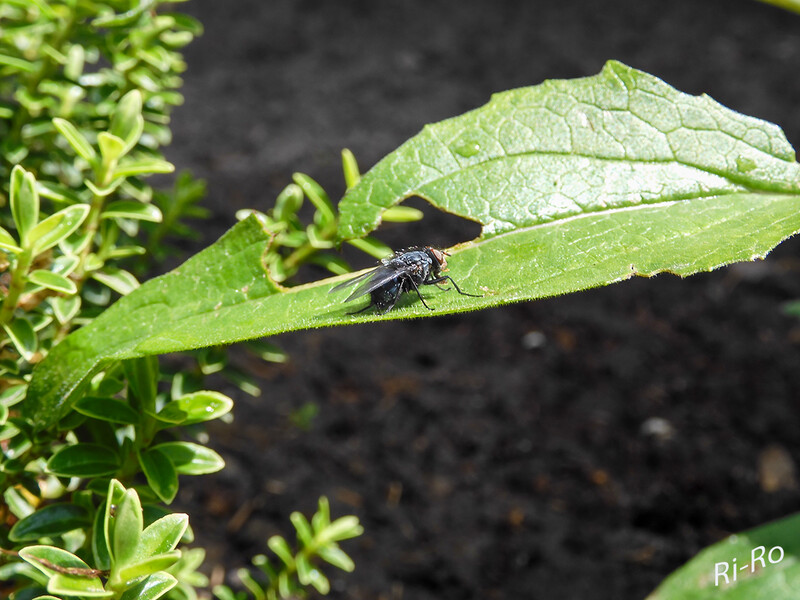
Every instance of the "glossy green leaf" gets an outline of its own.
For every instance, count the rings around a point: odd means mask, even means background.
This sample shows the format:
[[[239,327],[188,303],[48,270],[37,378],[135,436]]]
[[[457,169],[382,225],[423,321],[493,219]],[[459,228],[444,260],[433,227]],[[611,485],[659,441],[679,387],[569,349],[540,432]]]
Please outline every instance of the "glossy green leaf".
[[[118,566],[132,563],[136,556],[137,549],[143,529],[143,517],[141,504],[138,495],[134,489],[127,489],[124,494],[121,501],[116,510],[111,538],[112,542],[112,551],[113,563]]]
[[[66,120],[61,118],[54,118],[53,123],[58,130],[72,147],[78,155],[91,164],[96,158],[96,153],[94,149],[85,137],[78,130],[73,124]]]
[[[80,399],[74,406],[75,410],[84,415],[101,420],[114,423],[131,424],[138,424],[140,420],[139,414],[125,402],[114,398],[108,397],[87,396]]]
[[[142,115],[142,96],[140,90],[131,90],[122,97],[113,114],[109,130],[109,133],[121,140],[123,144],[122,154],[127,153],[135,146],[143,132],[144,122]]]
[[[90,208],[88,204],[76,204],[63,209],[46,218],[35,226],[30,233],[29,243],[33,245],[35,253],[41,253],[69,237],[84,221],[89,212]]]
[[[654,600],[794,600],[800,587],[800,513],[732,536],[703,550],[687,563],[669,576],[647,599]]]
[[[132,563],[120,569],[117,576],[121,581],[130,584],[143,577],[148,576],[167,569],[177,563],[181,555],[180,551],[174,551],[150,557],[139,562]]]
[[[134,276],[130,272],[111,266],[106,266],[101,270],[92,272],[92,277],[116,292],[124,296],[129,294],[139,287],[139,283]]]
[[[82,560],[68,551],[52,546],[37,545],[24,547],[19,554],[22,559],[49,577],[48,593],[97,598],[109,597],[113,594],[104,590],[102,582],[98,575]]]
[[[164,572],[160,572],[149,576],[144,580],[129,588],[120,596],[119,600],[156,600],[165,594],[179,582],[170,574]]]
[[[288,221],[295,216],[302,205],[304,198],[303,190],[299,185],[292,183],[285,187],[276,199],[274,211],[274,217],[277,221],[282,222]]]
[[[75,283],[70,279],[52,271],[39,269],[33,271],[28,274],[28,280],[33,283],[54,291],[70,294],[74,294],[78,291]]]
[[[366,237],[348,240],[349,244],[370,255],[378,259],[382,259],[390,256],[393,254],[393,250],[380,241],[375,238],[369,237]]]
[[[105,549],[108,553],[110,563],[112,560],[112,550],[114,546],[115,522],[117,514],[117,507],[122,501],[126,492],[124,486],[116,479],[109,479],[105,503],[103,508],[102,525],[103,533],[105,544]],[[101,547],[100,552],[101,558],[103,553],[103,549]]]
[[[424,217],[424,213],[416,208],[403,206],[393,206],[386,209],[382,214],[382,220],[386,222],[396,222],[401,223],[419,221]]]
[[[729,195],[751,210],[771,210],[774,195],[785,194],[795,201],[800,190],[800,171],[793,150],[777,126],[731,111],[706,96],[695,97],[683,94],[654,77],[611,60],[599,75],[578,80],[548,81],[540,85],[496,94],[488,105],[460,116],[430,125],[371,169],[340,203],[339,236],[344,240],[365,235],[376,227],[383,211],[412,195],[421,196],[443,210],[482,223],[484,239],[504,234],[517,235],[547,227],[578,233],[591,233],[593,221],[621,212],[632,212],[632,229],[609,230],[595,241],[599,260],[605,261],[604,246],[623,242],[636,247],[672,233],[667,213],[654,231],[647,217],[636,227],[636,215],[668,210],[675,204],[692,206],[696,226],[720,226],[715,210],[729,210]],[[719,266],[701,252],[690,263],[695,272]],[[662,270],[673,268],[668,253],[658,253],[664,258]]]
[[[95,477],[114,473],[120,466],[119,458],[115,452],[103,445],[87,443],[80,443],[60,448],[47,462],[48,471],[59,476],[72,477]]]
[[[99,576],[87,577],[66,573],[58,573],[50,579],[47,587],[47,591],[53,594],[57,594],[70,597],[95,598],[106,598],[111,597],[113,593],[104,589],[102,581]]]
[[[204,446],[190,442],[165,442],[154,447],[169,459],[178,474],[197,475],[213,473],[223,469],[225,465],[224,461],[218,453]]]
[[[0,249],[6,250],[12,253],[17,254],[23,251],[18,245],[16,241],[12,235],[4,228],[0,227]]]
[[[73,504],[51,504],[40,509],[17,522],[10,530],[9,539],[16,542],[31,541],[45,537],[56,536],[76,529],[85,527],[90,524],[90,516],[84,507]]]
[[[158,414],[158,418],[171,423],[189,424],[212,420],[220,417],[229,412],[233,405],[233,401],[228,397],[218,392],[210,391],[201,391],[188,394],[166,404]]]
[[[101,218],[123,218],[153,222],[161,222],[163,217],[161,212],[155,205],[127,200],[119,200],[108,204],[108,205],[103,211]]]
[[[335,213],[331,202],[327,194],[324,190],[317,182],[307,175],[300,173],[295,173],[293,176],[294,181],[302,190],[316,208],[322,224],[327,224],[335,221]]]
[[[64,324],[72,320],[77,315],[80,310],[81,304],[81,300],[80,296],[73,296],[69,297],[55,297],[48,299],[53,309],[53,312],[60,324]]]
[[[361,176],[359,167],[356,159],[353,153],[348,149],[343,149],[341,152],[343,172],[347,189],[354,187],[359,181]]]
[[[2,326],[20,355],[26,360],[30,360],[35,353],[38,347],[38,340],[34,329],[30,322],[24,318],[17,318]]]
[[[464,292],[483,295],[479,299],[428,286],[423,291],[432,312],[410,293],[387,316],[368,311],[350,316],[369,300],[343,304],[346,293],[327,294],[343,277],[284,289],[267,278],[262,261],[271,236],[253,215],[232,228],[224,237],[174,271],[145,284],[54,348],[35,369],[24,410],[41,427],[67,410],[85,378],[112,360],[230,343],[286,331],[339,324],[445,314],[562,294],[665,271],[684,276],[763,256],[779,242],[800,230],[800,171],[788,142],[776,126],[732,112],[708,98],[684,95],[654,77],[612,62],[598,76],[570,81],[556,81],[496,95],[488,106],[429,127],[366,173],[340,204],[339,237],[349,238],[370,232],[384,210],[412,194],[421,194],[445,210],[483,223],[483,237],[449,250],[448,273]],[[300,178],[305,194],[318,194],[308,179]]]
[[[126,160],[118,165],[114,171],[114,177],[127,177],[154,174],[159,174],[172,173],[175,168],[173,164],[161,159],[147,158],[146,159]]]
[[[115,164],[120,157],[124,155],[126,143],[118,137],[107,132],[100,132],[97,137],[98,145],[105,164]]]
[[[178,490],[178,479],[176,470],[169,458],[159,448],[152,448],[140,454],[140,464],[147,480],[149,486],[162,501],[168,504],[173,501]]]
[[[181,513],[174,513],[163,516],[146,527],[140,539],[136,554],[137,560],[141,560],[173,551],[177,546],[188,527],[188,515]]]
[[[113,193],[126,180],[120,176],[111,181],[108,185],[100,186],[88,179],[84,179],[84,183],[95,196],[102,197],[106,197]]]
[[[12,170],[9,194],[9,201],[14,221],[16,225],[21,246],[25,248],[28,244],[28,235],[31,229],[37,224],[39,211],[39,198],[35,179],[32,173],[26,171],[17,164]]]

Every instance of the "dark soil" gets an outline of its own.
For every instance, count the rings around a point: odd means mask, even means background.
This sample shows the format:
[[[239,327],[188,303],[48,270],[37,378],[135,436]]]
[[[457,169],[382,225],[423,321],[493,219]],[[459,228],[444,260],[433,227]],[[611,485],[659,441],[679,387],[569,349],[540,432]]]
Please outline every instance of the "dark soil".
[[[641,598],[701,548],[727,535],[791,513],[800,506],[800,491],[791,470],[769,482],[771,467],[800,462],[800,322],[782,313],[782,303],[800,297],[800,241],[790,239],[763,261],[684,279],[664,275],[557,298],[457,316],[302,332],[275,338],[292,358],[286,365],[263,364],[234,349],[241,365],[261,377],[263,394],[255,399],[225,387],[237,400],[234,423],[211,428],[211,445],[224,455],[229,467],[219,475],[185,480],[178,503],[190,512],[198,542],[210,550],[205,568],[241,566],[275,533],[291,535],[288,516],[295,509],[310,515],[320,494],[330,497],[334,515],[357,514],[367,533],[343,545],[358,566],[352,575],[330,569],[334,598],[434,599],[505,598]],[[795,146],[800,140],[800,17],[749,0],[444,2],[440,1],[206,0],[180,5],[203,21],[207,33],[187,49],[186,105],[176,113],[169,159],[207,179],[214,219],[206,225],[205,244],[232,225],[237,208],[268,208],[295,170],[307,172],[337,197],[343,188],[338,151],[349,146],[365,169],[427,124],[482,105],[493,91],[597,73],[610,57],[660,76],[682,91],[708,94],[736,110],[779,123]],[[423,223],[384,229],[379,234],[394,247],[416,243],[450,244],[477,236],[475,225],[429,210]],[[319,410],[306,429],[294,425],[299,410],[310,402]]]

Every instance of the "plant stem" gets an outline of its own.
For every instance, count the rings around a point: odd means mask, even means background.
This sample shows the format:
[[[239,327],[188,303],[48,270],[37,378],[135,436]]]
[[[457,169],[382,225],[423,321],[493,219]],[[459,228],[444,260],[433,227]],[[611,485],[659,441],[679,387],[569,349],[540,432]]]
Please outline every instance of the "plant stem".
[[[11,282],[0,312],[0,325],[4,325],[10,322],[18,303],[26,282],[26,277],[33,259],[32,249],[28,248],[23,250],[21,254],[17,256],[17,261],[13,270]]]

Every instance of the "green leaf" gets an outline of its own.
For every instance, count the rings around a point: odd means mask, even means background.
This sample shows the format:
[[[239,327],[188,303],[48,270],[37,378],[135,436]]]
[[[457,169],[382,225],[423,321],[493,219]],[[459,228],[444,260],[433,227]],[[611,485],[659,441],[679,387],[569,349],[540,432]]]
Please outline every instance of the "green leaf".
[[[31,322],[24,318],[16,318],[8,324],[4,324],[3,327],[20,355],[26,360],[30,360],[35,353],[38,347],[38,339]]]
[[[106,197],[113,193],[125,180],[124,178],[118,177],[111,181],[108,185],[102,186],[97,185],[89,179],[84,179],[84,183],[95,196],[102,197]]]
[[[43,252],[70,236],[83,222],[88,214],[90,209],[89,205],[83,204],[77,204],[63,209],[48,217],[34,227],[30,233],[29,242],[33,247],[36,254]]]
[[[92,272],[91,276],[95,279],[123,296],[129,294],[140,286],[134,275],[127,271],[111,266],[105,266],[102,270]]]
[[[355,569],[355,565],[352,559],[336,545],[328,545],[322,546],[318,549],[318,554],[322,559],[336,567],[347,572],[351,572]]]
[[[173,551],[188,528],[188,515],[181,513],[175,513],[166,515],[155,521],[144,530],[137,549],[137,559],[141,560]]]
[[[103,211],[101,218],[123,218],[153,222],[161,222],[163,217],[161,212],[155,205],[127,200],[121,200],[119,201],[111,202]]]
[[[6,250],[12,253],[17,254],[21,253],[22,249],[17,245],[16,241],[12,235],[6,230],[0,226],[0,249]]]
[[[16,542],[31,541],[44,537],[57,536],[72,530],[85,527],[90,524],[90,517],[85,508],[72,504],[51,504],[40,509],[17,522],[10,530],[9,539]]]
[[[114,398],[108,397],[87,396],[82,398],[75,404],[74,409],[84,415],[104,421],[134,425],[139,423],[140,417],[138,413],[125,402]]]
[[[382,214],[382,220],[386,222],[396,222],[401,223],[419,221],[424,217],[424,213],[416,208],[403,206],[393,206],[386,209]]]
[[[304,198],[303,190],[299,185],[292,183],[285,187],[283,191],[278,196],[275,203],[274,214],[274,218],[279,221],[288,221],[295,216],[302,205]]]
[[[207,421],[219,418],[230,411],[234,402],[228,397],[220,393],[211,391],[200,391],[188,394],[166,404],[158,414],[158,418],[171,423],[189,424]]]
[[[346,294],[327,294],[339,278],[283,289],[267,277],[261,261],[271,237],[253,215],[232,228],[222,239],[172,272],[145,284],[59,344],[36,366],[24,410],[41,428],[68,408],[85,379],[112,360],[224,344],[300,329],[350,323],[446,314],[563,294],[632,278],[666,272],[684,276],[763,256],[779,242],[800,230],[800,171],[788,142],[776,126],[727,110],[708,98],[683,95],[654,77],[612,62],[598,76],[572,81],[557,81],[500,94],[486,107],[429,127],[365,174],[341,202],[340,238],[367,234],[379,221],[381,212],[411,194],[420,194],[444,209],[484,223],[483,237],[449,250],[449,274],[464,292],[483,295],[478,299],[428,286],[423,291],[432,312],[409,293],[392,312],[382,316],[368,310],[355,316],[347,313],[367,304],[343,305]]]
[[[358,517],[352,516],[345,516],[337,519],[325,527],[323,531],[318,533],[319,540],[327,541],[339,541],[359,536],[363,533],[363,528],[359,523]]]
[[[178,550],[150,557],[139,562],[130,564],[120,569],[116,575],[121,581],[128,585],[143,577],[148,576],[167,569],[177,563],[182,553]]]
[[[150,158],[145,159],[131,160],[127,160],[118,165],[114,171],[114,177],[122,178],[142,175],[172,173],[175,168],[173,164],[160,159]]]
[[[73,596],[92,597],[110,597],[113,592],[106,592],[98,575],[82,560],[68,551],[52,546],[35,545],[23,548],[19,553],[20,557],[28,563],[49,577],[48,592]],[[56,569],[69,572],[64,573]]]
[[[60,324],[64,324],[72,320],[77,315],[80,310],[81,304],[81,300],[80,296],[74,296],[70,297],[55,297],[48,299],[51,305],[54,313]]]
[[[147,480],[148,484],[155,494],[164,502],[169,504],[173,501],[178,490],[178,479],[176,470],[169,458],[159,448],[152,448],[140,454],[140,464]]]
[[[154,447],[169,459],[174,467],[176,472],[180,474],[195,475],[214,473],[224,468],[225,464],[221,456],[209,448],[190,442],[165,442]]]
[[[482,238],[549,227],[573,231],[620,211],[642,212],[667,211],[673,204],[692,205],[697,228],[710,221],[705,211],[727,206],[726,196],[741,195],[770,211],[773,197],[761,198],[762,193],[796,195],[800,190],[800,170],[791,147],[777,126],[735,113],[705,96],[695,97],[680,93],[654,77],[611,60],[599,75],[578,80],[556,81],[496,94],[485,107],[429,126],[371,169],[340,203],[339,235],[343,240],[362,236],[376,227],[383,211],[412,195],[421,196],[443,210],[483,224]],[[663,225],[652,231],[646,223],[632,230],[610,231],[596,242],[602,261],[606,244],[642,239],[636,245],[671,232],[666,214]],[[718,266],[701,255],[693,261],[695,272]]]
[[[91,164],[96,160],[96,153],[94,149],[85,137],[78,130],[73,124],[66,120],[58,117],[53,119],[53,124],[69,143],[78,155]]]
[[[110,133],[122,141],[123,146],[121,155],[131,150],[137,143],[143,131],[144,125],[144,120],[142,116],[142,96],[140,90],[132,90],[124,95],[119,102],[116,109],[113,114],[109,130]]]
[[[78,291],[75,283],[70,279],[61,275],[48,270],[43,270],[39,269],[28,274],[28,280],[33,283],[54,291],[70,294],[74,294]]]
[[[98,145],[105,164],[115,164],[118,159],[125,154],[125,142],[118,137],[107,132],[100,132],[97,137]]]
[[[39,197],[36,188],[36,182],[33,174],[26,171],[17,164],[12,170],[9,194],[9,200],[14,221],[16,225],[21,247],[28,247],[28,232],[37,225],[39,210]]]
[[[361,177],[360,170],[354,155],[349,149],[343,149],[341,152],[342,162],[344,177],[347,189],[351,188],[357,184]]]
[[[317,182],[307,175],[300,173],[295,173],[293,176],[294,181],[302,190],[316,208],[320,217],[322,225],[334,222],[336,218],[332,204],[327,194],[324,190]]]
[[[5,65],[17,70],[29,73],[35,73],[38,69],[37,63],[24,60],[17,57],[4,54],[0,54],[0,65]]]
[[[659,587],[649,596],[647,600],[794,600],[800,587],[800,513],[732,536],[703,550],[687,563],[665,579]]]
[[[137,549],[143,529],[143,519],[141,503],[135,490],[129,489],[124,492],[122,500],[117,508],[113,523],[112,544],[112,550],[113,564],[118,566],[132,563],[136,557]]]
[[[160,572],[149,576],[144,580],[129,588],[121,595],[119,600],[156,600],[165,594],[179,582],[171,575],[164,572]]]
[[[63,595],[71,597],[76,596],[86,598],[107,598],[113,596],[113,592],[104,590],[102,582],[98,576],[90,578],[71,574],[58,573],[50,579],[46,590],[51,593]]]
[[[290,519],[296,530],[298,539],[304,547],[312,544],[313,532],[309,523],[305,516],[301,513],[296,511],[290,514]]]
[[[267,541],[267,545],[281,560],[285,565],[291,569],[295,567],[295,560],[287,541],[282,537],[278,535],[270,537]]]
[[[67,477],[95,477],[112,474],[120,467],[119,458],[115,452],[103,445],[87,443],[80,443],[62,447],[49,459],[47,465],[48,471],[56,475]]]
[[[351,240],[347,240],[349,244],[370,255],[378,259],[386,258],[392,255],[393,251],[381,241],[371,237],[364,237]]]

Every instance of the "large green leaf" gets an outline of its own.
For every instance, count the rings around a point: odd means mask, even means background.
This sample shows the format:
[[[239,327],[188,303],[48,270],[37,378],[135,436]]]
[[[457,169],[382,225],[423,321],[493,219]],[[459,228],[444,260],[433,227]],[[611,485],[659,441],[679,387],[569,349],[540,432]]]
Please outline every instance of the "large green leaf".
[[[487,106],[429,126],[380,162],[347,193],[340,206],[339,236],[344,239],[364,236],[377,226],[383,211],[411,195],[422,196],[441,209],[482,223],[484,238],[597,213],[665,206],[677,201],[698,201],[736,193],[800,193],[800,169],[793,150],[777,126],[729,110],[705,95],[697,97],[681,93],[655,77],[610,60],[599,75],[577,80],[548,81],[540,85],[495,94]],[[662,229],[636,228],[630,231],[609,231],[602,240],[614,241],[624,236],[659,235]],[[699,269],[713,268],[717,264],[697,258]],[[698,206],[698,221],[707,219]],[[568,226],[580,229],[582,221]]]
[[[442,209],[483,223],[482,237],[451,250],[449,273],[465,292],[484,294],[479,299],[425,287],[432,314],[411,295],[389,314],[348,314],[364,304],[342,305],[345,293],[328,295],[329,288],[345,276],[286,289],[268,279],[261,261],[270,239],[254,216],[238,224],[216,243],[173,271],[134,290],[89,325],[65,338],[35,369],[24,410],[39,428],[53,423],[71,406],[84,381],[111,361],[234,342],[293,330],[357,322],[458,312],[561,294],[666,271],[685,276],[735,262],[762,257],[782,240],[800,230],[800,170],[791,147],[777,126],[727,110],[707,97],[686,96],[654,77],[611,61],[598,76],[569,81],[557,81],[496,95],[486,107],[428,127],[369,171],[341,202],[340,237],[363,236],[376,226],[382,212],[411,194],[423,195]]]
[[[800,589],[800,513],[790,517],[732,536],[703,550],[690,561],[672,574],[649,596],[649,600],[795,600]]]

